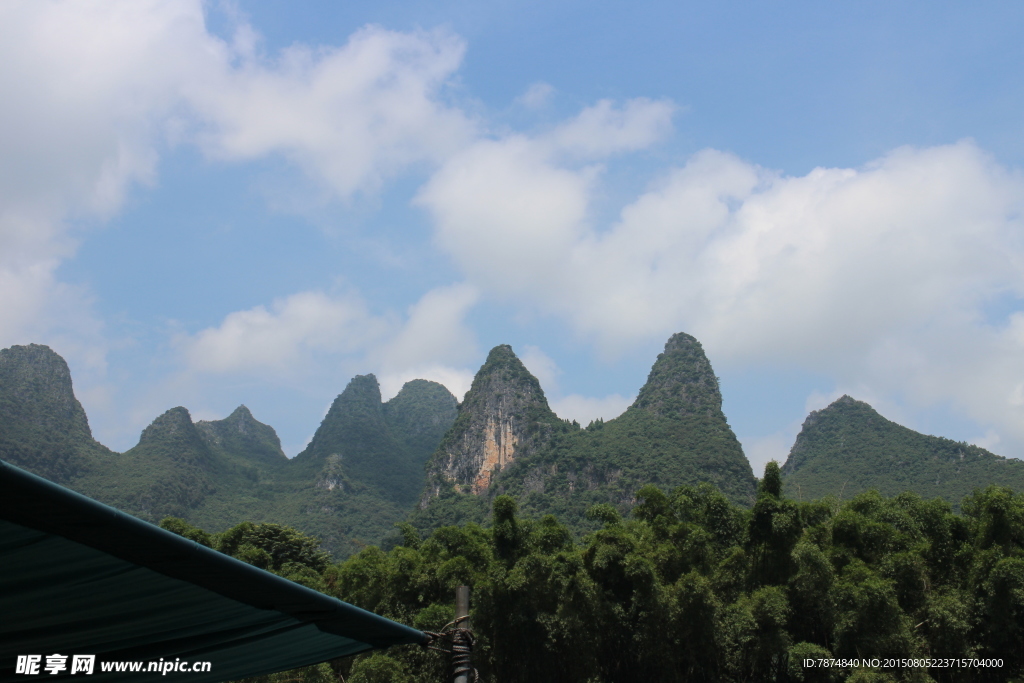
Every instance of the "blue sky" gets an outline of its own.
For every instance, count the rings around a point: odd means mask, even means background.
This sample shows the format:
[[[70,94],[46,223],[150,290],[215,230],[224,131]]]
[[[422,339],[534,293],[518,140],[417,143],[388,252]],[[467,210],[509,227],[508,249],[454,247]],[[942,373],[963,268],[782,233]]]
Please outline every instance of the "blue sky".
[[[491,346],[509,342],[541,381],[556,412],[570,419],[612,418],[630,403],[667,336],[681,330],[700,338],[722,382],[726,414],[759,475],[768,458],[784,459],[805,415],[847,392],[913,429],[976,443],[1016,458],[1024,444],[1024,127],[1024,6],[1010,2],[744,3],[422,2],[46,2],[0,4],[0,345],[47,343],[67,359],[97,439],[119,451],[133,446],[141,429],[164,410],[184,404],[196,419],[221,419],[242,403],[278,431],[289,456],[301,450],[332,400],[354,374],[376,373],[387,397],[414,376],[442,381],[460,397]]]

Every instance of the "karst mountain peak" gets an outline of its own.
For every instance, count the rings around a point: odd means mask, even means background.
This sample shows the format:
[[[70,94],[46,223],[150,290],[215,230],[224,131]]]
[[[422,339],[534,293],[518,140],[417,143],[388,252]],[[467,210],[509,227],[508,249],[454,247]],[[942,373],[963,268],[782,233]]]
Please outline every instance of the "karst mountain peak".
[[[493,348],[475,376],[471,386],[458,410],[458,416],[428,465],[428,486],[422,505],[440,493],[442,487],[453,484],[459,492],[481,494],[487,490],[493,477],[517,459],[533,452],[538,448],[551,428],[562,423],[550,408],[538,380],[528,370],[509,345],[502,344]]]
[[[721,412],[722,400],[718,380],[700,342],[692,336],[684,333],[676,333],[667,341],[664,351],[658,355],[645,383],[631,407],[664,417],[675,418],[690,415],[702,414],[710,416]]]

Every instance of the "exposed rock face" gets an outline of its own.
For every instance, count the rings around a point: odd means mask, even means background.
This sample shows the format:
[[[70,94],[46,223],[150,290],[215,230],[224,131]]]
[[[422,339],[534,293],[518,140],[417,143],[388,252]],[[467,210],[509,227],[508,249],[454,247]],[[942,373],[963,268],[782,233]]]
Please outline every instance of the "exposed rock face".
[[[508,345],[500,345],[491,350],[458,411],[458,417],[428,465],[429,485],[421,506],[439,493],[442,486],[453,483],[460,492],[479,494],[487,491],[495,474],[523,456],[536,451],[546,441],[552,426],[561,422],[550,409],[538,381],[525,367]]]
[[[641,409],[658,416],[673,418],[692,415],[716,416],[721,414],[722,400],[717,379],[699,341],[686,333],[676,333],[667,342],[663,353],[659,354],[645,383],[631,408]]]
[[[0,350],[0,458],[56,482],[65,484],[89,470],[95,457],[110,454],[108,450],[93,440],[85,412],[74,394],[70,371],[63,358],[45,345],[32,344]]]

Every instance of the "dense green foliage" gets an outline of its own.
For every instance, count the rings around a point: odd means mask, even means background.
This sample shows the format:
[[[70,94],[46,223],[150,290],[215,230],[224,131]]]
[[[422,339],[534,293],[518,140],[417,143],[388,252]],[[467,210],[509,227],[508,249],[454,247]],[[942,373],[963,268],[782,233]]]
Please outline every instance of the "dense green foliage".
[[[0,350],[0,458],[52,481],[66,485],[90,471],[95,461],[114,454],[93,439],[84,410],[73,394],[70,371],[65,361],[46,346],[32,344],[27,346],[16,346]]]
[[[926,498],[940,497],[955,504],[975,489],[996,483],[1024,491],[1024,462],[995,455],[979,447],[938,437],[924,435],[885,419],[866,403],[844,396],[823,410],[813,412],[806,420],[782,471],[788,488],[795,497],[809,500],[829,495],[847,498],[874,488],[888,497],[911,489]]]
[[[244,522],[217,534],[210,534],[182,519],[169,517],[161,521],[160,527],[303,585],[321,591],[327,590],[324,575],[331,566],[331,555],[321,548],[319,540],[286,526],[270,523],[254,524],[250,522]]]
[[[484,681],[1003,681],[1020,679],[1024,667],[1024,496],[993,486],[965,498],[960,516],[941,500],[926,501],[909,492],[887,499],[872,490],[841,504],[834,498],[802,503],[784,497],[777,465],[771,464],[752,508],[736,507],[711,485],[681,486],[668,495],[655,486],[644,486],[626,519],[612,505],[597,505],[588,513],[600,527],[580,542],[554,516],[524,520],[511,496],[495,498],[492,526],[443,527],[424,539],[405,525],[402,543],[388,552],[372,547],[320,573],[327,592],[353,604],[425,630],[438,630],[452,619],[454,588],[463,584],[473,587],[472,627],[478,638],[474,662]],[[421,648],[405,647],[330,663],[348,682],[388,680],[428,683],[445,680],[445,659]],[[1002,668],[947,667],[803,668],[803,659],[833,658],[952,657],[1002,660]],[[316,676],[324,670],[309,669],[297,675]],[[263,680],[288,681],[291,673]]]

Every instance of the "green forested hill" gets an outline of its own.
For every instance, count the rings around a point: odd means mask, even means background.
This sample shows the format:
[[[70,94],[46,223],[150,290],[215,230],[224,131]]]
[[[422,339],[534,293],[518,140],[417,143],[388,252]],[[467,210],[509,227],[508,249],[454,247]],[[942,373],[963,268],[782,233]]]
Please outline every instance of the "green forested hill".
[[[411,510],[426,480],[423,464],[438,442],[430,440],[449,427],[455,418],[456,400],[443,386],[423,381],[408,384],[389,402],[382,404],[377,379],[372,375],[355,377],[333,404],[307,448],[290,462],[278,487],[283,493],[276,498],[275,520],[295,526],[322,539],[325,546],[337,555],[346,556],[368,545],[379,543]],[[288,520],[302,520],[300,524]]]
[[[241,465],[272,470],[279,468],[288,461],[281,448],[280,440],[273,428],[257,421],[245,405],[241,405],[226,418],[214,421],[200,421],[194,424],[201,439],[211,448],[220,450],[229,458]]]
[[[430,464],[432,489],[409,521],[422,532],[446,524],[484,520],[495,495],[512,494],[526,514],[534,516],[553,513],[578,533],[595,527],[596,522],[585,517],[586,509],[603,502],[624,512],[632,506],[637,489],[648,483],[667,488],[706,482],[716,485],[732,502],[747,505],[752,503],[756,483],[748,462],[721,409],[718,382],[699,342],[690,335],[676,334],[668,341],[633,405],[622,416],[606,422],[597,421],[585,428],[559,420],[549,409],[539,385],[507,346],[496,348],[478,374],[457,419]],[[515,442],[515,456],[497,471],[483,490],[467,486],[486,458],[480,454],[498,446],[498,438]],[[529,397],[511,405],[509,395]]]
[[[807,500],[833,495],[846,499],[872,488],[889,497],[905,491],[912,491],[927,499],[940,497],[957,507],[966,495],[994,483],[1024,492],[1024,462],[999,456],[979,447],[940,437],[924,435],[887,420],[866,403],[844,396],[824,409],[812,412],[807,418],[782,470],[788,495]]]
[[[73,393],[70,370],[63,359],[46,346],[33,344],[0,350],[0,458],[60,484],[66,484],[90,472],[98,460],[114,453],[93,439],[85,412]]]
[[[222,420],[193,422],[184,406],[170,409],[145,428],[137,445],[123,453],[115,453],[93,440],[84,411],[74,395],[70,373],[64,360],[45,345],[15,346],[0,352],[0,458],[153,523],[171,515],[216,532],[244,521],[284,523],[321,538],[325,548],[341,558],[381,540],[412,508],[425,483],[424,463],[455,418],[456,400],[442,385],[422,380],[411,381],[390,401],[383,404],[375,376],[357,376],[334,403],[307,449],[292,461],[285,457],[274,429],[256,420],[244,405]]]

